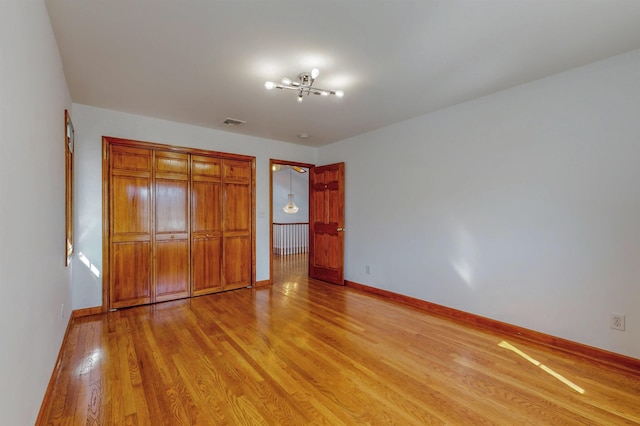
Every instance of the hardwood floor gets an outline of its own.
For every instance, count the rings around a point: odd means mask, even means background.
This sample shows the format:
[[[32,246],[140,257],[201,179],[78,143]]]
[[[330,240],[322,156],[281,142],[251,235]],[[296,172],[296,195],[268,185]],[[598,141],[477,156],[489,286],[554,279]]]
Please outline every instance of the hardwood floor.
[[[61,367],[43,411],[43,424],[121,425],[231,425],[382,424],[417,425],[440,424],[469,425],[607,425],[640,424],[640,372],[626,371],[523,341],[515,341],[493,333],[468,327],[356,290],[307,279],[304,255],[284,257],[274,269],[274,286],[256,290],[245,289],[74,319],[63,352]]]

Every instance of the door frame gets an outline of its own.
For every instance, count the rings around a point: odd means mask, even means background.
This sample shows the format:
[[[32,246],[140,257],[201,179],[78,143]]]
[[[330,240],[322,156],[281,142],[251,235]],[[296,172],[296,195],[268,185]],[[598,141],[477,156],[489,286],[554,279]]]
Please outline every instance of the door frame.
[[[290,166],[296,166],[309,169],[309,174],[315,166],[314,164],[298,162],[286,160],[274,159],[270,159],[269,162],[269,279],[268,283],[269,285],[273,284],[273,165]],[[311,206],[311,201],[309,197],[309,210]],[[310,183],[309,181],[308,193],[310,193]]]

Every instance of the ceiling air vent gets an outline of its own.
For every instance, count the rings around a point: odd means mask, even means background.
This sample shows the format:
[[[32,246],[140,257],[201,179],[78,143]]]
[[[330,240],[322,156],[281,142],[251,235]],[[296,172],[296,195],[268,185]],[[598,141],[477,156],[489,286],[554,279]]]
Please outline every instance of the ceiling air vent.
[[[246,121],[230,118],[226,118],[223,123],[224,124],[231,127],[238,126],[246,123]]]

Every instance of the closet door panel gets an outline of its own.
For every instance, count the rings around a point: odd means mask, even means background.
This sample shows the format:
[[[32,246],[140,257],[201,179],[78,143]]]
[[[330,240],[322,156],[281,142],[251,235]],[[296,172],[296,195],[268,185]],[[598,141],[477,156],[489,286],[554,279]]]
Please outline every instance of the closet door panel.
[[[221,230],[221,184],[218,182],[198,182],[194,181],[192,184],[192,231],[198,233],[215,233],[219,234]]]
[[[188,232],[188,182],[164,179],[156,179],[155,191],[156,197],[156,235],[169,234],[184,234],[184,238]]]
[[[179,240],[178,241],[169,239],[156,242],[155,255],[156,270],[155,283],[155,299],[157,302],[187,297],[189,296],[189,277],[190,273],[189,264],[189,243],[187,239]]]
[[[217,237],[199,237],[193,239],[192,251],[193,273],[193,279],[192,283],[193,289],[193,295],[200,295],[215,292],[222,290],[221,275],[221,238]]]
[[[111,145],[110,157],[111,159],[111,167],[112,171],[131,172],[149,172],[151,168],[151,150],[144,148],[139,148],[116,145]]]
[[[150,242],[123,242],[112,244],[111,251],[111,285],[110,289],[111,299],[111,308],[117,308],[151,303],[150,270],[151,256],[150,249],[151,245]]]
[[[200,155],[191,155],[191,162],[192,176],[198,180],[205,180],[220,181],[222,174],[222,162],[220,158]]]
[[[251,285],[251,242],[249,237],[243,236],[235,236],[231,237],[225,237],[224,242],[223,268],[224,272],[224,290],[244,287]]]
[[[224,232],[234,232],[236,231],[249,232],[251,228],[251,204],[250,189],[249,185],[232,183],[230,184],[225,184],[225,204],[224,209],[225,225]]]
[[[189,158],[188,154],[162,151],[156,151],[154,167],[156,174],[170,175],[187,176],[189,171]]]
[[[150,235],[150,220],[151,202],[150,179],[147,177],[125,176],[119,176],[117,175],[112,178],[111,192],[112,202],[112,236],[120,236],[137,234]]]

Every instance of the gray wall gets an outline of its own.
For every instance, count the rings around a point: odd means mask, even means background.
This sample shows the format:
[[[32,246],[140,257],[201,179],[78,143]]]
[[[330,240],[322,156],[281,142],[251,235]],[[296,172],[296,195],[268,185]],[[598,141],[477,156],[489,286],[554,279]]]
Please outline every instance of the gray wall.
[[[420,117],[319,149],[318,164],[346,161],[346,279],[414,297],[634,357],[640,358],[640,83],[640,51],[635,51]],[[611,312],[626,314],[626,332],[609,329]]]
[[[0,242],[0,340],[2,347],[0,351],[0,422],[4,425],[25,425],[34,424],[52,372],[71,310],[70,269],[65,267],[65,201],[64,112],[71,104],[59,53],[44,3],[40,1],[0,1]]]

